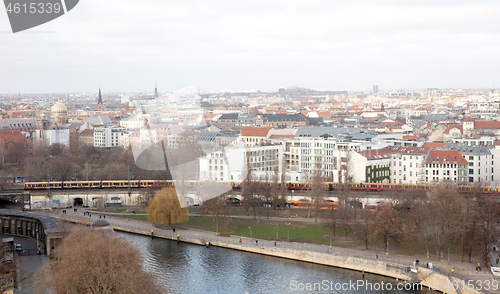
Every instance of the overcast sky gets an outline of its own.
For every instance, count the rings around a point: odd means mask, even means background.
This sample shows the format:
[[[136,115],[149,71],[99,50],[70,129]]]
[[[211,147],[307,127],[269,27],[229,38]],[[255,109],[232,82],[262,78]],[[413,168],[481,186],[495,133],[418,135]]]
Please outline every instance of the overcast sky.
[[[57,19],[22,33],[12,34],[6,11],[0,11],[0,93],[18,93],[95,92],[100,84],[104,92],[152,91],[157,79],[159,91],[171,91],[193,85],[204,91],[225,89],[242,90],[256,89],[266,91],[276,90],[281,86],[302,86],[316,89],[367,90],[377,83],[380,90],[396,88],[483,88],[500,87],[500,1],[428,1],[424,0],[384,1],[276,1],[268,0],[236,1],[188,0],[176,1],[154,0],[82,0],[73,10]]]

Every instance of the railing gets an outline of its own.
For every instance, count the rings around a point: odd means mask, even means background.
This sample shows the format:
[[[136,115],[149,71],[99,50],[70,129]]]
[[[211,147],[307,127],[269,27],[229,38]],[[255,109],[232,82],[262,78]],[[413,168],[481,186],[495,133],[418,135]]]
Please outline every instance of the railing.
[[[154,232],[154,237],[176,240],[178,234],[180,242],[191,242],[198,241],[197,244],[204,245],[206,241],[211,244],[218,243],[236,246],[243,246],[247,248],[261,248],[270,250],[275,249],[290,249],[330,254],[340,256],[370,260],[396,264],[409,267],[415,267],[415,261],[396,258],[385,255],[379,255],[375,253],[371,253],[362,254],[353,252],[348,249],[343,250],[342,248],[336,247],[331,248],[327,245],[321,245],[306,243],[264,240],[263,239],[234,236],[223,236],[217,235],[213,232],[201,231],[187,231],[183,229],[172,230],[160,229],[152,226],[149,222],[137,221],[125,222],[122,218],[120,222],[115,218],[109,216],[102,218],[109,222],[112,227],[118,230],[123,230],[148,236],[151,236],[152,228]],[[436,266],[433,267],[434,272],[444,275],[450,278],[450,285],[454,280],[456,285],[462,289],[466,286],[471,278],[467,275],[469,271],[475,271],[474,267],[453,267],[454,271]],[[98,213],[94,213],[92,217],[69,214],[63,214],[53,211],[48,213],[59,217],[82,222],[89,225],[99,218]],[[418,266],[425,267],[421,262]]]

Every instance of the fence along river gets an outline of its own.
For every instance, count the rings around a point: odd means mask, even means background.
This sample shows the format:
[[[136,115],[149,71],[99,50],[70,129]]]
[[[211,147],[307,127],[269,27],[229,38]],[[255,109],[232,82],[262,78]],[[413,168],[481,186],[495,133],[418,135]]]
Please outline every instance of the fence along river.
[[[145,236],[116,232],[121,236],[132,242],[140,251],[144,259],[144,269],[155,274],[168,293],[303,293],[309,287],[314,287],[322,293],[437,293],[424,287],[422,291],[410,290],[396,290],[397,284],[395,279],[369,274],[364,275],[360,272],[267,256],[234,250],[216,247],[207,248],[203,246],[174,242],[169,240],[157,238],[153,239]],[[372,284],[373,288],[359,287],[353,289],[352,284],[361,283],[357,280]],[[376,290],[382,283],[386,286],[389,282],[394,290],[390,291],[380,289]]]

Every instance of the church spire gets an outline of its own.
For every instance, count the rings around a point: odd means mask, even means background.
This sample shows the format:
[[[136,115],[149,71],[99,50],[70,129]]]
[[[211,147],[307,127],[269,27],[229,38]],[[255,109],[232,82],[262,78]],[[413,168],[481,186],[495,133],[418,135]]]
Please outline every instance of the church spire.
[[[98,106],[97,104],[98,111],[102,111],[103,110],[103,106],[101,93],[101,89],[99,87],[98,102]]]
[[[155,79],[155,85],[154,98],[158,98],[157,84]]]

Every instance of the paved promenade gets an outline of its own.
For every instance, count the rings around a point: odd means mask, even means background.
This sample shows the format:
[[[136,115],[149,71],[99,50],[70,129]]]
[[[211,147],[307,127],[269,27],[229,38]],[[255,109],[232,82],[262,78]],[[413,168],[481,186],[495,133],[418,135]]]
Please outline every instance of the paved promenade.
[[[473,260],[472,264],[465,262],[462,263],[459,256],[452,255],[449,262],[447,259],[441,261],[434,259],[428,259],[424,256],[408,256],[390,253],[387,257],[383,251],[361,250],[349,248],[333,247],[331,249],[326,245],[321,245],[291,242],[270,241],[233,235],[225,237],[217,236],[214,232],[210,232],[190,229],[176,229],[175,233],[171,230],[158,229],[148,222],[132,220],[128,220],[118,217],[111,217],[108,215],[105,219],[116,229],[150,236],[152,229],[155,237],[162,237],[175,240],[178,234],[181,241],[184,239],[194,239],[212,242],[217,241],[238,245],[238,244],[250,246],[286,248],[319,252],[377,260],[405,265],[413,265],[418,258],[420,266],[424,266],[431,261],[437,272],[447,276],[452,276],[465,281],[465,284],[472,283],[479,287],[488,283],[492,285],[496,283],[500,289],[500,279],[495,279],[489,270],[483,267],[484,271],[476,271],[477,260]],[[53,216],[71,219],[76,222],[89,224],[99,218],[99,212],[90,211],[90,216],[82,214],[86,210],[78,209],[77,213],[71,209],[67,209],[67,214],[62,214],[62,210],[56,210],[48,213]],[[500,291],[487,291],[483,288],[483,293],[499,293]],[[273,220],[290,220],[287,218],[279,218],[273,217]]]

